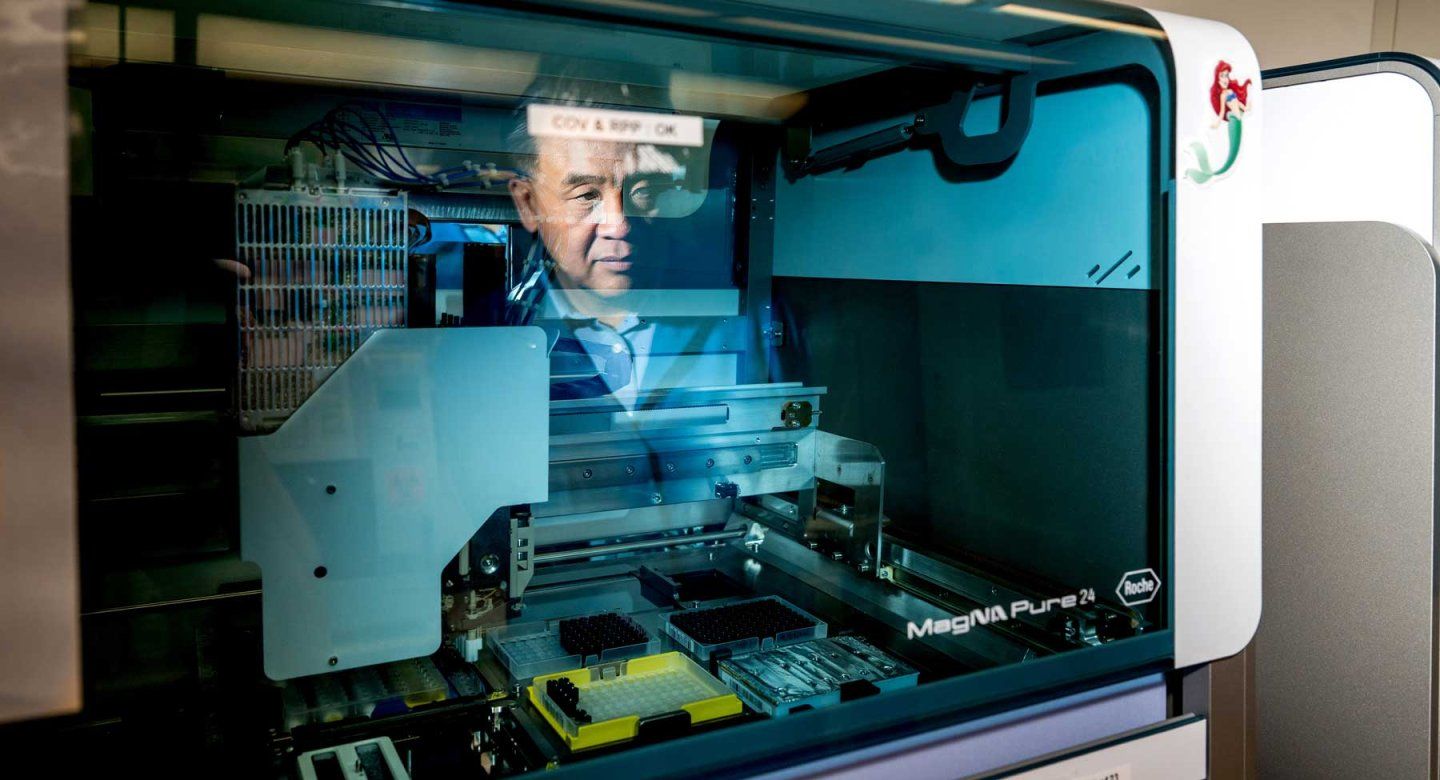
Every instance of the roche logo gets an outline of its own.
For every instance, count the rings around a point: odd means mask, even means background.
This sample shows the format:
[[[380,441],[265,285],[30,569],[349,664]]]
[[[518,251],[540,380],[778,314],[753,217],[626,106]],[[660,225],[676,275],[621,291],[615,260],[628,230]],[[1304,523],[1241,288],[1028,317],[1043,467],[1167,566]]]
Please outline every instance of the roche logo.
[[[1161,589],[1162,583],[1157,574],[1150,568],[1128,572],[1124,574],[1115,590],[1116,594],[1126,606],[1134,606],[1151,602],[1155,599]]]

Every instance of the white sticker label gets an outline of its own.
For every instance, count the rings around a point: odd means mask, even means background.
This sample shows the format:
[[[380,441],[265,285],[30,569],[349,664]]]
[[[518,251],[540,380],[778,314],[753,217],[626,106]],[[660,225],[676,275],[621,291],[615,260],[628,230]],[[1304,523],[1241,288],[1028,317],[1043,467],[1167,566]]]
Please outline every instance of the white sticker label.
[[[704,145],[703,121],[701,117],[585,108],[540,104],[533,104],[527,107],[527,128],[531,136],[697,147]]]
[[[1128,764],[1116,768],[1101,772],[1086,775],[1074,778],[1074,780],[1131,780],[1131,768]]]

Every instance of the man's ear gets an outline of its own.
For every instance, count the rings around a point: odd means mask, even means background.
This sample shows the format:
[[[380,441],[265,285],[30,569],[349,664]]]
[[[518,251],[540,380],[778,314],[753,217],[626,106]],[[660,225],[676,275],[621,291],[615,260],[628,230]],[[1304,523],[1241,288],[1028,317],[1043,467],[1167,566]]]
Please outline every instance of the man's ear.
[[[540,224],[539,212],[536,201],[536,194],[531,181],[519,178],[512,178],[508,183],[508,188],[524,229],[532,234],[537,232]]]

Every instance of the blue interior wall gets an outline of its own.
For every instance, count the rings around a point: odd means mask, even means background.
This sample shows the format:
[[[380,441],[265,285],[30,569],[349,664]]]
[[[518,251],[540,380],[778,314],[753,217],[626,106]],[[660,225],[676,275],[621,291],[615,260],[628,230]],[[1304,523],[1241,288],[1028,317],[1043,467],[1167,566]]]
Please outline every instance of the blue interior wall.
[[[942,178],[929,149],[909,149],[873,159],[854,171],[840,170],[779,184],[776,197],[775,275],[891,280],[1149,289],[1163,276],[1151,271],[1151,107],[1133,86],[1117,83],[1043,95],[1036,102],[1033,129],[1015,160],[1000,175],[979,181],[953,182]],[[974,133],[996,126],[1000,99],[977,100],[965,125]]]

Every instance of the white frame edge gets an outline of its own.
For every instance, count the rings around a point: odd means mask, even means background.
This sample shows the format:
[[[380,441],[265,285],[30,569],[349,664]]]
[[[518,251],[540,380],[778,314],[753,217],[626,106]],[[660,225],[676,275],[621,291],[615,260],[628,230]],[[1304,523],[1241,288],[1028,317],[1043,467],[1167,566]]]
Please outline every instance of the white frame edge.
[[[1262,312],[1261,145],[1264,111],[1259,64],[1253,49],[1239,32],[1224,24],[1161,12],[1151,12],[1169,37],[1174,66],[1175,137],[1175,259],[1171,285],[1173,330],[1173,568],[1171,572],[1175,665],[1179,669],[1227,657],[1243,650],[1256,633],[1261,613],[1261,502]],[[1226,174],[1198,184],[1183,172],[1196,166],[1189,146],[1205,138],[1215,119],[1210,93],[1217,62],[1229,62],[1238,81],[1251,80],[1238,158]]]

